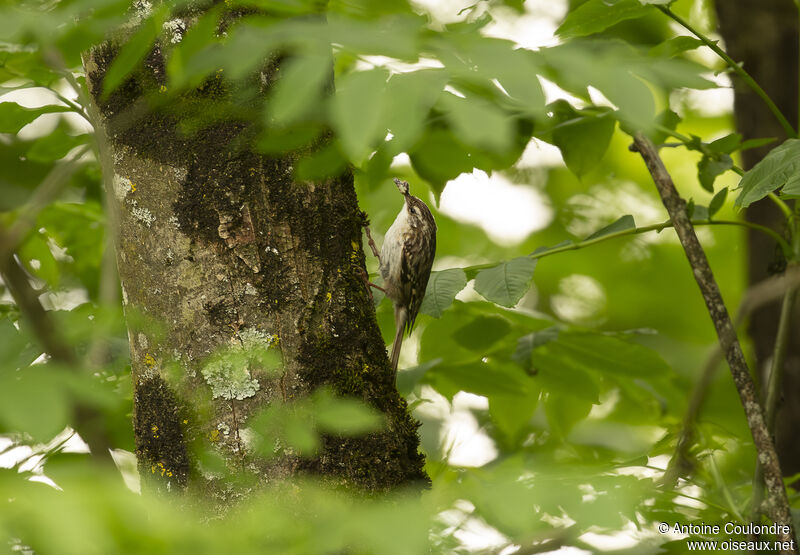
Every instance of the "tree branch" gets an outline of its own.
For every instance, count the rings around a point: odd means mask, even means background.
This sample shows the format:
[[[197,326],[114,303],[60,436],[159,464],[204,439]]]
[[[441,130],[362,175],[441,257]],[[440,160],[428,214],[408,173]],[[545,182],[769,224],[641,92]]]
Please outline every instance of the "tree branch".
[[[704,299],[732,374],[758,454],[758,460],[764,465],[765,481],[770,500],[768,509],[772,520],[787,527],[790,532],[778,534],[780,541],[794,542],[794,532],[790,509],[775,448],[768,430],[756,390],[731,321],[705,254],[698,240],[685,209],[687,204],[679,195],[652,141],[641,133],[636,133],[632,150],[639,152],[644,160],[673,223]],[[796,549],[781,551],[787,553],[797,553]]]

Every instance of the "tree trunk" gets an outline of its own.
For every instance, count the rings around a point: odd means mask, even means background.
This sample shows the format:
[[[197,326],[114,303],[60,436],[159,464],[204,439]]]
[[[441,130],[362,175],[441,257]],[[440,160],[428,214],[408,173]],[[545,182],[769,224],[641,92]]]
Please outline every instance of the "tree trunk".
[[[113,191],[108,191],[116,212],[117,257],[129,334],[133,380],[133,420],[140,473],[156,489],[183,489],[214,496],[224,503],[241,495],[234,485],[207,469],[200,460],[204,447],[222,456],[229,471],[249,475],[260,483],[302,472],[324,477],[328,481],[374,492],[413,482],[426,483],[416,424],[396,389],[370,297],[356,268],[365,268],[361,237],[362,220],[350,171],[320,182],[297,182],[292,178],[297,153],[268,157],[252,148],[258,120],[224,115],[241,110],[239,90],[218,75],[163,107],[153,107],[153,97],[166,86],[163,54],[157,44],[138,69],[109,97],[101,94],[103,80],[117,50],[109,43],[94,48],[85,60],[87,84],[113,176]],[[357,438],[325,436],[317,456],[301,457],[277,445],[278,457],[265,460],[251,449],[250,417],[266,407],[299,399],[325,384],[339,394],[360,398],[386,415],[385,431]],[[223,348],[244,350],[254,345],[279,351],[281,363],[277,374],[251,361],[243,366],[218,355]],[[279,67],[273,62],[255,80],[263,96]],[[199,114],[221,114],[194,133],[182,133]]]
[[[747,70],[770,96],[791,123],[798,119],[798,12],[792,0],[738,0],[734,2],[719,0],[716,7],[720,29],[728,53]],[[800,446],[793,431],[800,427],[800,318],[796,310],[785,364],[783,386],[784,398],[781,403],[776,422],[776,444],[784,476],[800,472]],[[787,138],[780,125],[761,100],[744,84],[734,76],[736,129],[746,138],[775,137],[779,142],[742,153],[744,165],[749,168],[759,161],[768,151]],[[750,320],[749,332],[753,340],[760,374],[765,377],[777,333],[781,303],[776,301],[755,311]],[[783,271],[785,265],[774,241],[763,234],[751,230],[748,235],[748,272],[750,285],[754,285],[772,274]],[[766,199],[749,207],[746,216],[748,220],[784,232],[783,216],[773,203]]]

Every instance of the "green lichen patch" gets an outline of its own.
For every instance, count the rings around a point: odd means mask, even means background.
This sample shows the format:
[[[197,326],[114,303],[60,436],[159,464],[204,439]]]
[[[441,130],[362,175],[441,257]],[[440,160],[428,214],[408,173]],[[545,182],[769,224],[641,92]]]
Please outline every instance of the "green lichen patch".
[[[247,328],[239,333],[233,344],[210,357],[201,368],[200,372],[211,389],[213,398],[219,398],[229,400],[242,400],[254,396],[260,387],[258,380],[252,377],[251,371],[258,370],[264,372],[275,370],[279,364],[277,353],[269,349],[277,342],[277,337],[257,329]]]

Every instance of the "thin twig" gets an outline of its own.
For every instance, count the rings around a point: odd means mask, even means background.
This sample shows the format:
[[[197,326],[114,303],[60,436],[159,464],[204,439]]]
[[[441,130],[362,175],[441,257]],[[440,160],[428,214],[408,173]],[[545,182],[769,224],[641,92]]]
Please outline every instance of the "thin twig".
[[[650,225],[632,228],[605,234],[601,236],[552,248],[542,251],[532,253],[528,258],[537,259],[568,251],[581,249],[599,243],[616,238],[647,233],[654,231],[658,232],[674,227],[672,221],[668,221]],[[718,225],[746,227],[767,234],[777,242],[786,253],[791,253],[791,247],[786,240],[773,230],[765,226],[746,221],[720,220],[690,220],[693,226],[714,226]],[[497,266],[496,261],[459,268],[468,273]]]
[[[731,321],[703,249],[699,242],[685,210],[686,203],[679,195],[652,141],[641,133],[636,133],[632,149],[639,152],[642,156],[674,225],[704,299],[729,366],[741,400],[759,458],[763,462],[767,489],[770,497],[769,513],[772,520],[786,527],[788,533],[781,532],[776,536],[782,541],[796,546],[793,523],[776,451],[768,430],[756,390]],[[785,553],[797,553],[796,548],[781,551]]]
[[[0,257],[0,276],[3,280],[26,322],[30,324],[35,336],[44,350],[53,361],[74,369],[78,367],[79,359],[57,330],[49,313],[42,307],[37,293],[31,285],[28,277],[11,252],[5,252]],[[111,446],[105,434],[95,427],[102,417],[95,408],[87,405],[80,400],[74,403],[74,427],[85,442],[89,445],[92,456],[98,461],[104,464],[114,464],[109,451]],[[4,238],[0,232],[0,240]]]

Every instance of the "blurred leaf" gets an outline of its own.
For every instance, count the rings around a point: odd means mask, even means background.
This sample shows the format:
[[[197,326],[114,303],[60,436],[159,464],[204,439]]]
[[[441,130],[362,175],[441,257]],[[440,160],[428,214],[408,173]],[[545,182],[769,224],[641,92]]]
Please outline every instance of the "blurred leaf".
[[[123,44],[103,78],[103,95],[109,95],[127,79],[138,65],[146,56],[152,48],[156,39],[160,34],[163,22],[167,14],[166,8],[162,6],[148,18],[143,20],[140,26]]]
[[[292,59],[286,64],[281,66],[280,77],[271,92],[271,98],[267,103],[267,107],[270,118],[279,125],[286,125],[295,121],[320,103],[324,85],[330,77],[332,62],[330,56],[311,54]]]
[[[787,194],[796,194],[800,192],[800,139],[788,139],[779,146],[773,149],[759,162],[752,168],[745,173],[740,182],[741,191],[735,203],[737,207],[744,208],[782,187]]]
[[[708,144],[708,147],[716,152],[729,154],[740,148],[742,136],[737,133],[732,133],[715,140]]]
[[[38,442],[48,441],[69,424],[70,406],[57,372],[43,365],[37,365],[18,371],[7,371],[0,373],[0,427],[4,433],[24,432],[29,434]]]
[[[503,151],[509,148],[511,142],[512,128],[510,118],[491,103],[471,95],[462,98],[446,91],[440,98],[440,105],[452,124],[453,129],[463,141],[476,147],[497,151]]]
[[[300,159],[296,168],[296,179],[303,181],[312,181],[319,180],[339,175],[346,167],[346,161],[340,151],[336,142],[332,142],[320,149]]]
[[[422,383],[427,383],[448,399],[452,399],[455,394],[462,391],[489,397],[496,395],[524,395],[528,387],[527,380],[522,372],[508,366],[491,364],[480,362],[458,364],[439,364],[429,370],[422,379]]]
[[[583,240],[588,240],[595,239],[610,234],[625,231],[631,229],[635,229],[636,227],[634,219],[632,215],[624,215],[609,225],[593,233]]]
[[[578,368],[612,375],[647,378],[653,378],[671,373],[671,369],[656,351],[635,343],[630,342],[611,335],[586,332],[570,332],[562,331],[556,340],[549,342],[533,350],[534,365],[538,367],[541,362],[540,352],[546,351],[550,357],[559,359],[561,364],[573,365]]]
[[[590,35],[604,30],[622,21],[641,17],[649,13],[649,8],[637,0],[618,0],[614,1],[604,0],[588,0],[569,13],[560,27],[556,30],[556,34],[565,39]]]
[[[372,70],[358,71],[347,75],[337,82],[337,92],[332,105],[332,120],[343,148],[352,162],[358,165],[368,156],[374,143],[385,136],[387,122],[381,118],[386,100],[385,91],[389,73],[380,67]]]
[[[519,441],[531,418],[538,404],[539,391],[533,386],[528,386],[528,392],[525,396],[513,395],[494,395],[489,398],[489,412],[493,422],[505,435],[509,444],[513,445]]]
[[[738,148],[741,151],[750,150],[748,149],[758,148],[765,145],[770,144],[778,140],[774,138],[762,138],[760,139],[752,139],[746,140],[741,143]]]
[[[7,133],[16,134],[25,126],[32,122],[42,114],[68,112],[73,111],[69,107],[54,105],[49,105],[36,108],[26,108],[14,102],[8,101],[0,101],[0,133]]]
[[[564,439],[573,427],[579,422],[585,419],[590,413],[593,403],[589,400],[579,396],[567,395],[556,393],[550,393],[545,397],[544,402],[545,413],[553,433],[559,438]]]
[[[87,143],[91,136],[87,134],[74,135],[69,132],[67,125],[60,125],[52,132],[34,141],[31,147],[26,154],[29,159],[36,162],[50,162],[58,160],[64,157],[74,148]]]
[[[451,305],[455,297],[467,285],[467,279],[464,271],[459,268],[453,268],[447,270],[432,272],[428,282],[425,296],[420,309],[421,312],[437,318]]]
[[[474,168],[469,156],[468,149],[446,128],[428,128],[422,138],[409,154],[414,171],[432,185],[437,201],[447,181],[453,179],[464,172],[469,172]]]
[[[510,329],[510,324],[506,319],[493,315],[487,315],[483,316],[479,316],[472,321],[458,328],[453,334],[453,338],[461,345],[467,349],[482,353],[488,349],[498,341],[507,335]]]
[[[422,379],[427,372],[429,370],[438,364],[442,362],[442,359],[437,358],[418,365],[414,367],[403,369],[397,373],[396,384],[397,388],[401,395],[408,396]]]
[[[320,429],[330,433],[344,435],[359,435],[380,430],[383,422],[383,415],[359,401],[352,399],[334,397],[328,392],[315,394],[315,404],[316,418]]]
[[[565,121],[554,128],[552,134],[554,144],[560,149],[567,167],[579,178],[598,165],[602,159],[610,143],[617,122],[607,114],[594,114],[582,112],[578,117]]]
[[[431,108],[442,93],[447,80],[446,73],[438,69],[425,69],[419,71],[395,74],[390,77],[386,91],[387,101],[385,109],[388,126],[393,136],[394,149],[398,152],[403,151],[413,146],[423,133],[425,120]]]
[[[686,36],[675,36],[651,48],[649,54],[655,57],[674,57],[687,51],[696,49],[704,46],[703,41],[694,37]]]
[[[518,257],[508,262],[504,262],[491,268],[479,271],[475,278],[475,290],[485,298],[502,306],[511,307],[516,305],[528,289],[533,276],[537,261],[528,257]]]
[[[719,191],[715,194],[708,206],[708,211],[709,219],[713,217],[724,205],[727,198],[728,188],[724,187]]]
[[[709,192],[714,192],[714,182],[717,176],[725,172],[733,166],[733,162],[731,158],[728,154],[720,154],[715,157],[704,155],[698,164],[698,179],[702,187]]]
[[[49,286],[56,287],[59,285],[60,275],[56,261],[48,244],[47,236],[37,231],[28,235],[28,236],[18,250],[18,254],[25,267],[34,275],[44,280]]]
[[[660,144],[666,141],[669,137],[665,130],[675,131],[677,125],[681,122],[681,118],[678,114],[671,110],[667,109],[659,114],[656,120],[657,127],[650,133],[651,140],[656,144]],[[665,129],[659,131],[659,127]]]

